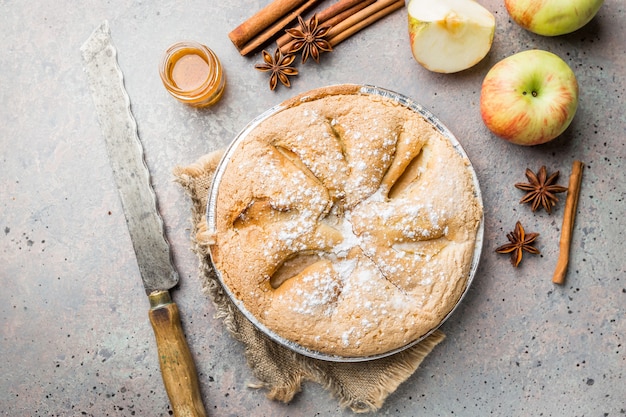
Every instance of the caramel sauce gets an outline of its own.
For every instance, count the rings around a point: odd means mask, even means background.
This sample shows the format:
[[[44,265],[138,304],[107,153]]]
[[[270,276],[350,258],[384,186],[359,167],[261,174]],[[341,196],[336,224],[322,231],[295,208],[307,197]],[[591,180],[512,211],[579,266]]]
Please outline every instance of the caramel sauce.
[[[160,76],[167,91],[178,100],[186,104],[196,107],[204,107],[216,103],[222,96],[225,86],[225,78],[220,61],[214,53],[207,47],[196,42],[180,42],[171,46],[166,52],[159,67]]]
[[[181,57],[174,64],[171,73],[171,78],[179,89],[187,91],[196,90],[202,86],[209,76],[210,70],[209,66],[203,58],[195,54],[189,54]]]

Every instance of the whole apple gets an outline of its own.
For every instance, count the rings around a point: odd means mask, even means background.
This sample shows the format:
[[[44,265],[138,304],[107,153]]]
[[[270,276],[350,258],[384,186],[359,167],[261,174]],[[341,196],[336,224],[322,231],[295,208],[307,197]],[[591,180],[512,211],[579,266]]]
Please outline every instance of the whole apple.
[[[602,5],[604,0],[505,0],[505,5],[510,16],[515,22],[524,28],[534,33],[546,36],[556,36],[570,33],[586,25],[596,14]]]
[[[482,119],[488,128],[498,136],[513,143],[526,146],[542,144],[559,136],[570,124],[576,112],[578,103],[578,83],[572,70],[558,55],[542,50],[528,50],[508,57],[495,64],[486,75],[481,88],[480,105]]]

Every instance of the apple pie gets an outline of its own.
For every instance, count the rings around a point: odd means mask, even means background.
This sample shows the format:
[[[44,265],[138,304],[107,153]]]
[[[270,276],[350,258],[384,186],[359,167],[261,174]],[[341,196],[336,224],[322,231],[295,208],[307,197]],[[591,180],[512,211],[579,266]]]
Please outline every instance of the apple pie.
[[[433,331],[453,309],[465,291],[476,257],[482,214],[481,199],[469,160],[457,145],[418,112],[392,98],[368,92],[357,86],[346,85],[323,88],[293,98],[245,131],[227,151],[217,173],[209,204],[209,227],[213,229],[212,260],[222,282],[235,303],[265,331],[307,350],[329,356],[361,358],[380,355],[406,347]]]

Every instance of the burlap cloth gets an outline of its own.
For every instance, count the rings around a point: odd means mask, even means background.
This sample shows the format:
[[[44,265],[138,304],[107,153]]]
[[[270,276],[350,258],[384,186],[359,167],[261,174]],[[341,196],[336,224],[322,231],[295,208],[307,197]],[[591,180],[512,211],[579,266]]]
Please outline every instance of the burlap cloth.
[[[199,258],[199,269],[202,288],[215,305],[217,318],[222,318],[226,327],[235,339],[244,344],[247,362],[258,382],[249,385],[255,388],[265,389],[268,398],[288,403],[301,389],[302,383],[307,380],[319,383],[337,399],[342,407],[348,407],[355,413],[373,412],[379,409],[389,395],[402,383],[414,373],[422,361],[445,336],[442,332],[436,331],[415,346],[388,357],[365,362],[351,363],[329,362],[310,358],[294,352],[273,341],[257,329],[234,305],[223,290],[211,264],[208,252],[205,211],[208,191],[223,151],[217,151],[201,157],[198,161],[187,167],[178,167],[174,169],[175,180],[184,188],[191,200],[192,231],[191,236],[192,248]]]

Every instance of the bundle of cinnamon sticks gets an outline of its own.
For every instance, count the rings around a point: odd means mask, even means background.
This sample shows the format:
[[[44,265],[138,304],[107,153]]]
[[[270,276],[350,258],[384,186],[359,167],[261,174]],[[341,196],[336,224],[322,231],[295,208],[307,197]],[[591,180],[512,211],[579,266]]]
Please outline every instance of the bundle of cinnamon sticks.
[[[240,53],[244,56],[256,51],[272,39],[277,39],[278,46],[283,53],[287,53],[292,41],[289,35],[282,33],[297,21],[297,17],[309,12],[321,0],[274,0],[266,6],[229,33],[229,37]],[[405,6],[404,0],[341,0],[316,13],[319,26],[333,26],[326,37],[331,46],[335,46],[347,38],[391,13]]]

